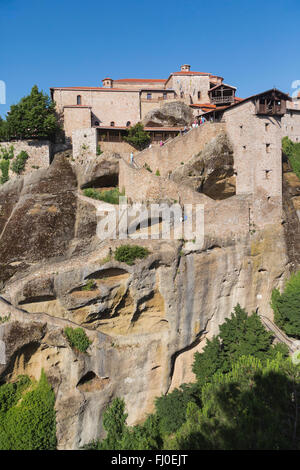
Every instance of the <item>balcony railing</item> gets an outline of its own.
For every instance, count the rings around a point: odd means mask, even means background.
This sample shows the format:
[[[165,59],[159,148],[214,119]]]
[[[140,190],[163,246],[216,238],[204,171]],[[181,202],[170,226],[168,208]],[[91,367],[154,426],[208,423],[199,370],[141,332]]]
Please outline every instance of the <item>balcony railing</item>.
[[[211,103],[214,104],[229,103],[233,103],[234,101],[234,96],[230,95],[232,96],[211,96]]]

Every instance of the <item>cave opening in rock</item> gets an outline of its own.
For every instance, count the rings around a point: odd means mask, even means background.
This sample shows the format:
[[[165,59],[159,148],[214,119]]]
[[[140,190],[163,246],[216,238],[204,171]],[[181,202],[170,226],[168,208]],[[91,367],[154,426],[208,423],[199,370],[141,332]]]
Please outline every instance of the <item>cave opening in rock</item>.
[[[77,384],[77,387],[81,385],[83,385],[91,381],[96,378],[97,378],[96,374],[92,371],[88,371],[79,381]]]
[[[113,188],[118,186],[119,178],[118,173],[113,173],[111,174],[103,175],[95,178],[86,183],[81,186],[81,189],[92,188],[98,189],[105,188]]]

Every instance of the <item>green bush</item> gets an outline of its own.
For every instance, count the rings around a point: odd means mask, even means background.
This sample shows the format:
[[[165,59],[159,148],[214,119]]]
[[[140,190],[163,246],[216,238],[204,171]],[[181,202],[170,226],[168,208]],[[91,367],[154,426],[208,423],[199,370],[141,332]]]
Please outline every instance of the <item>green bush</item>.
[[[102,152],[100,146],[98,143],[96,153],[97,155],[101,155],[103,152],[103,150]]]
[[[287,347],[283,344],[272,346],[273,338],[272,334],[265,329],[258,315],[255,312],[248,316],[246,311],[238,304],[231,315],[220,327],[220,334],[207,341],[202,353],[196,353],[193,369],[198,381],[201,386],[210,381],[213,375],[218,371],[225,373],[229,371],[232,365],[236,360],[243,355],[251,355],[262,360],[273,358],[279,350],[286,356],[288,353]]]
[[[6,160],[10,160],[14,158],[14,146],[12,145],[8,146],[10,147],[5,147],[0,145],[0,158]]]
[[[124,262],[128,264],[129,265],[133,265],[135,260],[138,259],[142,259],[148,256],[150,252],[149,251],[148,249],[137,245],[120,245],[116,250],[114,256],[117,261]]]
[[[77,328],[67,327],[63,330],[66,336],[71,347],[81,352],[85,353],[91,343],[87,336],[85,332],[82,328]]]
[[[138,122],[137,124],[129,128],[128,135],[123,138],[127,142],[135,148],[139,150],[142,150],[148,146],[151,140],[151,139],[150,135],[146,132],[144,131],[144,127],[142,123]]]
[[[95,282],[96,281],[90,280],[83,286],[82,286],[81,290],[84,291],[89,291],[94,290],[97,286]]]
[[[56,423],[54,406],[55,402],[55,395],[49,384],[43,370],[40,379],[37,384],[31,382],[28,377],[20,377],[17,383],[1,385],[0,390],[0,450],[52,450],[56,448]]]
[[[300,270],[296,274],[292,274],[290,278],[286,283],[283,294],[281,294],[277,288],[272,291],[271,303],[274,313],[274,319],[276,324],[285,331],[286,334],[300,338]]]
[[[12,163],[12,165],[11,168],[14,173],[19,174],[24,170],[26,162],[29,157],[29,156],[26,151],[21,151],[16,157],[16,158]]]
[[[1,175],[0,180],[0,184],[2,184],[6,183],[9,179],[9,174],[10,160],[5,159],[1,159],[0,162],[0,169],[2,174]]]
[[[107,190],[97,191],[96,189],[92,188],[85,188],[83,192],[85,196],[112,204],[119,204],[119,197],[124,196],[124,193],[120,193],[118,189],[119,188],[110,189],[112,190]]]
[[[295,172],[299,179],[300,179],[300,143],[295,143],[291,141],[288,137],[284,137],[282,140],[282,150],[283,152],[287,157],[294,172]]]
[[[172,392],[157,398],[155,402],[156,415],[159,421],[159,427],[162,434],[167,434],[175,432],[186,420],[186,413],[188,402],[197,402],[197,395],[199,390],[196,384],[182,384],[179,389],[174,389]]]

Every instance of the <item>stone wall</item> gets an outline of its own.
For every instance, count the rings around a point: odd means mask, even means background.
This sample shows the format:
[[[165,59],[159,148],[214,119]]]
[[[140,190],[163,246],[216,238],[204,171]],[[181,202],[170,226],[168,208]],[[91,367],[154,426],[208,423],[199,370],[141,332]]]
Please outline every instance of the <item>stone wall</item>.
[[[64,119],[64,129],[66,137],[71,137],[74,130],[91,127],[91,107],[70,106],[66,106],[63,111]]]
[[[212,123],[208,122],[198,128],[194,128],[184,135],[180,135],[168,142],[162,147],[152,146],[137,155],[135,159],[137,164],[141,167],[146,163],[148,164],[153,171],[159,170],[161,176],[167,176],[169,172],[173,170],[181,164],[181,162],[185,163],[194,155],[200,152],[209,141],[221,132],[225,130],[225,124],[221,123]]]
[[[0,142],[0,147],[8,148],[13,145],[14,149],[14,158],[22,151],[26,151],[29,157],[25,164],[25,168],[22,174],[27,174],[40,168],[47,168],[50,163],[51,147],[49,141],[36,140],[21,140],[23,141]],[[10,169],[9,173],[9,177],[11,178],[17,175]],[[10,167],[11,168],[13,160],[11,160]]]
[[[83,163],[85,158],[87,154],[92,154],[96,155],[97,147],[97,128],[87,128],[85,129],[77,129],[72,132],[73,154],[73,158],[80,161],[80,163]]]
[[[281,120],[282,126],[282,137],[288,136],[292,141],[296,142],[300,142],[300,110],[294,109],[287,109],[286,113]]]
[[[140,120],[140,104],[139,91],[130,91],[124,90],[120,91],[113,88],[101,89],[95,89],[85,90],[78,89],[74,90],[70,89],[58,89],[54,90],[53,99],[55,101],[57,110],[61,114],[64,110],[64,129],[69,133],[74,129],[78,128],[77,121],[77,113],[84,109],[88,109],[83,107],[90,106],[93,114],[93,120],[98,122],[103,126],[109,126],[113,120],[116,126],[125,126],[129,120],[133,125]],[[81,106],[77,106],[77,96],[81,96]],[[85,127],[83,123],[79,128]],[[73,109],[68,107],[73,105]]]
[[[251,216],[254,227],[281,220],[282,214],[282,164],[281,147],[282,129],[281,118],[276,116],[261,116],[255,114],[255,105],[251,100],[245,103],[227,110],[224,114],[224,118],[228,135],[233,144],[234,152],[234,165],[236,172],[236,194],[252,194],[253,200],[253,212]]]
[[[249,216],[252,201],[250,197],[246,195],[236,196],[220,201],[216,201],[203,194],[194,191],[165,178],[157,176],[144,169],[137,169],[130,166],[122,159],[119,165],[119,187],[121,191],[125,189],[125,194],[129,201],[145,203],[168,201],[172,203],[189,204],[200,204],[204,206],[205,236],[211,239],[217,239],[221,233],[224,238],[229,237],[234,237],[239,234],[250,232],[251,228],[249,224]]]

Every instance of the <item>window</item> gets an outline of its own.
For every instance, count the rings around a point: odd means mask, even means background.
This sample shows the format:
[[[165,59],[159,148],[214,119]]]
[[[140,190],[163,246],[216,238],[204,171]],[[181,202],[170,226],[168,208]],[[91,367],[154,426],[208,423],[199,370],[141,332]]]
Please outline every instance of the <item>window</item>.
[[[198,100],[201,99],[201,91],[198,91]]]
[[[81,95],[77,95],[77,105],[81,105],[82,104],[81,99]]]
[[[99,126],[99,121],[95,121],[95,126]]]
[[[183,98],[184,96],[184,92],[181,91],[180,93],[180,97]]]
[[[127,120],[126,127],[128,127],[132,124],[130,123],[132,122],[128,121]]]
[[[153,93],[149,92],[147,94],[147,100],[151,100],[152,98],[152,94]]]
[[[111,123],[110,121],[110,126],[113,127],[115,126],[115,122],[113,120]]]
[[[267,143],[266,146],[266,152],[269,153],[270,151],[270,143]]]
[[[163,99],[166,100],[167,98],[167,92],[163,92]]]
[[[269,123],[265,123],[265,131],[267,132],[269,128]]]

